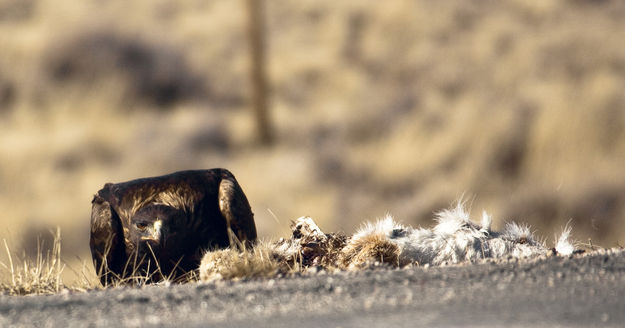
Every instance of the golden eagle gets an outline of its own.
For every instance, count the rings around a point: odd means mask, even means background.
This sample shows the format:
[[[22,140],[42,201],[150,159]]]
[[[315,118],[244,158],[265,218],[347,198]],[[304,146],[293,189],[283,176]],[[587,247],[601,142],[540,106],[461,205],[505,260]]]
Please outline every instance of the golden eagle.
[[[251,246],[257,237],[253,215],[247,198],[233,175],[227,169],[211,169],[207,170],[182,171],[162,176],[134,180],[117,184],[108,183],[95,195],[92,203],[90,247],[95,266],[103,285],[118,281],[132,281],[128,278],[140,276],[149,277],[148,282],[179,277],[198,268],[205,250],[229,247],[232,239],[228,228],[239,241]]]

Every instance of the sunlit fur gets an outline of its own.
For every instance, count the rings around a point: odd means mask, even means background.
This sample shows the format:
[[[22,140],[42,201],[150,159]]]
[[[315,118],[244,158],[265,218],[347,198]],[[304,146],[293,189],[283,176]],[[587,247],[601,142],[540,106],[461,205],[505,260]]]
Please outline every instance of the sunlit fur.
[[[369,265],[378,263],[380,264],[385,263],[394,266],[401,266],[406,263],[400,263],[400,249],[398,245],[389,240],[384,234],[375,233],[361,236],[358,238],[352,238],[348,244],[342,249],[342,258],[341,267],[351,270],[358,269]]]
[[[572,227],[568,225],[564,228],[564,229],[560,236],[557,240],[555,248],[558,253],[563,255],[567,255],[572,254],[575,250],[575,248],[573,244],[569,241],[571,230],[572,232]]]
[[[487,213],[483,213],[481,224],[471,221],[467,212],[460,204],[454,208],[437,213],[435,219],[437,223],[432,229],[416,228],[404,226],[398,223],[389,215],[373,223],[365,223],[347,244],[346,248],[369,236],[385,236],[384,242],[388,241],[398,246],[400,251],[399,261],[435,265],[470,262],[486,258],[499,258],[511,256],[521,258],[543,255],[551,251],[543,242],[538,241],[527,225],[521,225],[514,223],[507,223],[502,232],[490,231],[491,218]],[[575,248],[569,240],[570,228],[567,228],[558,240],[555,249],[558,255],[571,255]]]

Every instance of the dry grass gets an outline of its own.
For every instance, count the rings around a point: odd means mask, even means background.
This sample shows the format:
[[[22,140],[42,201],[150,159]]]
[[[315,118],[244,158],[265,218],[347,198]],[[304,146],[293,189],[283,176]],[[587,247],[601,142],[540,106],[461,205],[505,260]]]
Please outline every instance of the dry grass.
[[[167,285],[174,283],[186,283],[199,281],[198,273],[195,271],[174,277],[164,275],[157,263],[153,269],[148,268],[144,273],[132,268],[137,267],[137,259],[131,259],[126,266],[130,272],[122,277],[117,277],[109,283],[102,285],[98,277],[103,273],[102,268],[94,272],[91,262],[87,263],[83,260],[81,270],[72,272],[72,276],[78,278],[68,283],[63,282],[63,272],[68,269],[66,262],[61,255],[61,237],[60,230],[58,227],[52,237],[52,248],[47,250],[44,244],[40,242],[34,260],[24,255],[20,256],[9,248],[7,241],[3,239],[7,259],[6,263],[0,261],[0,293],[11,295],[42,295],[55,294],[65,291],[83,292],[96,289],[114,288],[124,286],[142,286],[153,282],[157,277],[158,284]]]
[[[125,276],[116,276],[114,280],[101,285],[96,276],[89,278],[96,279],[95,285],[91,285],[90,289],[99,288],[105,289],[110,288],[125,287],[130,286],[139,287],[152,284],[167,286],[174,284],[181,284],[195,282],[199,280],[198,272],[195,271],[189,272],[183,275],[173,276],[174,275],[165,276],[158,267],[152,270],[144,272],[134,271]],[[79,290],[85,290],[87,289],[79,288]]]
[[[234,280],[242,278],[263,278],[272,277],[285,268],[280,268],[280,263],[273,257],[273,249],[269,243],[261,242],[252,249],[248,248],[241,250],[234,248],[207,252],[203,258],[199,270],[200,274],[199,278],[203,281],[209,281],[223,279],[230,280]]]
[[[61,259],[61,244],[60,232],[59,228],[54,235],[54,243],[51,251],[44,253],[39,247],[35,260],[25,259],[18,260],[9,248],[6,240],[3,240],[8,259],[8,263],[4,263],[0,262],[1,270],[0,276],[3,281],[0,281],[0,292],[12,295],[31,295],[56,294],[65,288],[62,281],[61,275],[65,267]]]
[[[103,184],[186,169],[227,167],[235,173],[253,207],[260,237],[270,238],[288,234],[287,221],[306,213],[332,231],[351,231],[359,222],[389,213],[412,225],[427,223],[433,211],[447,206],[462,194],[474,196],[473,208],[484,208],[501,219],[527,222],[541,231],[556,231],[572,218],[574,238],[605,246],[625,243],[625,188],[625,96],[624,5],[617,1],[515,1],[499,2],[453,0],[444,2],[395,0],[380,2],[271,0],[267,1],[270,78],[277,143],[272,150],[254,147],[252,119],[248,112],[247,59],[243,2],[226,0],[162,2],[132,1],[80,2],[65,0],[0,0],[0,214],[0,231],[11,249],[35,254],[32,242],[24,236],[59,225],[65,234],[62,253],[69,267],[80,267],[88,254],[89,200]],[[62,270],[63,281],[82,280],[79,272]],[[282,221],[275,221],[267,209],[271,209]]]

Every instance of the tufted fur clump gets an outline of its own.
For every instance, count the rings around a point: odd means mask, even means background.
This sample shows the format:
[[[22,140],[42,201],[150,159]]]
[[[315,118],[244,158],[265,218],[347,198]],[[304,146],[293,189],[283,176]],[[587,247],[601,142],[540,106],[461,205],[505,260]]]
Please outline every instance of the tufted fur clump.
[[[371,265],[380,264],[388,264],[392,266],[402,266],[407,263],[400,261],[400,249],[396,244],[392,242],[383,234],[368,234],[357,238],[353,238],[342,250],[340,266],[350,270],[357,270]]]
[[[376,221],[364,223],[353,236],[349,237],[339,233],[324,233],[310,217],[301,217],[291,224],[292,234],[289,239],[281,239],[274,243],[264,244],[242,254],[235,250],[219,251],[205,254],[200,271],[200,276],[202,280],[248,276],[269,276],[275,274],[304,271],[309,268],[316,267],[328,270],[359,270],[374,265],[387,265],[393,267],[402,267],[409,264],[420,265],[437,265],[469,263],[485,259],[520,258],[529,258],[547,255],[570,255],[577,251],[569,239],[571,228],[567,226],[556,242],[555,248],[548,248],[544,242],[535,237],[529,226],[509,222],[499,232],[491,229],[492,218],[484,211],[480,223],[473,222],[461,203],[452,208],[438,212],[435,216],[436,225],[432,229],[414,228],[397,223],[390,215]],[[263,265],[256,265],[256,256],[261,256]],[[246,270],[250,270],[249,275],[244,274]]]
[[[553,251],[546,247],[544,243],[536,239],[528,226],[511,223],[507,223],[502,232],[492,231],[490,225],[492,221],[488,214],[484,213],[480,224],[471,221],[463,206],[459,205],[454,208],[437,213],[435,219],[437,223],[432,229],[406,227],[395,222],[389,215],[373,224],[365,224],[346,245],[347,249],[353,243],[364,236],[381,235],[385,236],[384,240],[395,244],[399,250],[399,263],[410,263],[435,265],[454,264],[465,262],[474,262],[481,259],[510,257],[524,258],[548,254]],[[568,239],[570,230],[566,229],[555,248],[555,252],[560,255],[571,255],[575,249]]]

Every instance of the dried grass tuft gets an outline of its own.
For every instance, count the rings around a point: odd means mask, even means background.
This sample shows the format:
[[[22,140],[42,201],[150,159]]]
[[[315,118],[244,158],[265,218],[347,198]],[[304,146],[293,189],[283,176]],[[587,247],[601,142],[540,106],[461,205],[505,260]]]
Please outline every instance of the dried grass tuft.
[[[38,242],[38,249],[35,261],[25,259],[14,261],[14,257],[5,239],[3,240],[8,259],[8,264],[0,262],[3,277],[9,276],[11,280],[0,282],[0,292],[11,295],[31,295],[56,294],[65,288],[61,279],[61,275],[65,267],[61,260],[61,241],[60,230],[58,227],[54,234],[53,249],[44,255],[41,250],[43,245]]]
[[[242,251],[236,248],[232,248],[207,252],[202,259],[199,272],[200,281],[209,281],[223,279],[238,279],[246,277],[253,278],[262,278],[275,276],[278,272],[280,266],[273,253],[273,249],[269,244],[260,242],[254,248],[244,248]]]
[[[150,247],[151,257],[142,256],[141,259],[136,252],[127,261],[121,274],[111,271],[104,263],[98,268],[96,268],[96,276],[99,278],[107,275],[108,278],[95,283],[96,287],[99,287],[101,282],[103,288],[112,288],[124,286],[143,286],[147,284],[168,285],[175,283],[183,283],[196,282],[199,278],[197,270],[185,272],[177,271],[179,262],[175,264],[174,268],[167,274],[164,273],[152,249]],[[84,282],[90,279],[83,278]]]

